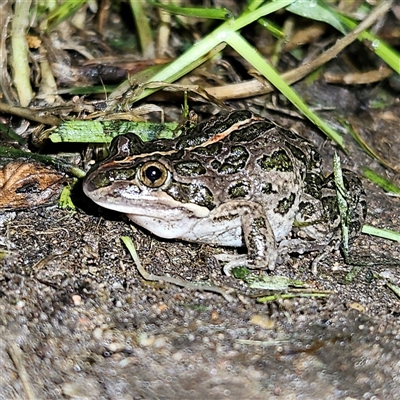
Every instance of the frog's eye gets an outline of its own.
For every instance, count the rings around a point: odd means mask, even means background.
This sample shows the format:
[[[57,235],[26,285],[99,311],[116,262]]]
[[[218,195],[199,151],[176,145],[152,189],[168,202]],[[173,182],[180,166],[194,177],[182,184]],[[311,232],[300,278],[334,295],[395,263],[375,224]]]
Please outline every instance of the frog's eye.
[[[167,180],[169,176],[169,172],[164,165],[159,162],[155,161],[151,161],[144,164],[139,171],[139,178],[142,183],[147,186],[151,188],[157,188],[163,185]]]

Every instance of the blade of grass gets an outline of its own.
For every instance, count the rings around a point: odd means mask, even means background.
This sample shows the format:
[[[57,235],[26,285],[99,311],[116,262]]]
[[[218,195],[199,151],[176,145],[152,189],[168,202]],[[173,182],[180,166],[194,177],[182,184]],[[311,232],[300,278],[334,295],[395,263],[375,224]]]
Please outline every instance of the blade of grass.
[[[127,248],[131,255],[136,265],[138,271],[144,280],[149,281],[155,281],[159,282],[162,281],[170,283],[177,286],[183,287],[186,289],[198,291],[207,291],[219,294],[223,296],[226,300],[230,302],[234,300],[233,296],[230,295],[227,291],[220,287],[203,285],[199,285],[184,281],[184,280],[168,276],[161,276],[148,273],[142,265],[139,258],[134,245],[130,237],[126,236],[122,236],[121,239]]]
[[[345,151],[344,141],[342,137],[317,115],[311,111],[300,97],[281,77],[273,67],[269,65],[256,49],[249,44],[241,35],[235,32],[231,32],[231,34],[226,36],[225,41],[249,62],[285,96],[309,119],[324,132],[330,138],[334,141]]]
[[[339,212],[341,225],[342,235],[342,244],[345,261],[349,263],[349,220],[348,216],[349,216],[347,200],[348,197],[346,189],[344,185],[340,158],[335,151],[333,161],[333,166],[334,178],[336,189],[336,196]]]
[[[276,24],[271,21],[264,18],[259,18],[258,23],[266,29],[270,34],[279,39],[283,39],[285,35],[282,31]],[[262,4],[264,0],[255,0],[250,3],[247,9],[249,13],[250,12],[256,10]]]
[[[193,46],[173,62],[150,78],[149,82],[160,81],[170,83],[181,77],[194,68],[192,65],[195,65],[199,58],[203,57],[217,46],[224,42],[226,38],[232,31],[236,31],[266,15],[285,7],[294,2],[296,0],[281,0],[267,4],[251,12],[246,13],[242,15],[235,20],[230,20],[224,23],[210,34]],[[144,98],[158,89],[147,89],[131,101],[134,102]]]
[[[394,168],[385,160],[367,143],[365,141],[361,135],[358,131],[358,128],[355,127],[355,124],[352,124],[350,117],[350,122],[348,122],[344,119],[339,118],[339,120],[346,129],[347,131],[353,138],[358,144],[362,150],[372,158],[378,161],[384,166],[389,169],[394,170]]]
[[[153,65],[143,70],[139,71],[132,75],[126,80],[115,88],[109,96],[109,100],[115,99],[119,99],[127,94],[131,90],[132,86],[139,86],[148,82],[152,82],[152,77],[163,69],[166,65]]]
[[[400,54],[392,48],[386,44],[383,40],[378,38],[374,35],[369,32],[364,32],[359,36],[359,40],[364,40],[370,43],[368,47],[372,50],[384,61],[398,74],[400,74]],[[340,16],[349,29],[353,29],[357,24],[348,18],[343,16]]]
[[[364,225],[362,229],[362,233],[368,234],[374,236],[380,237],[382,238],[400,242],[400,232],[398,232],[386,229],[378,228],[372,226],[366,225]]]
[[[29,28],[29,13],[31,4],[31,0],[17,0],[15,3],[15,10],[14,17],[12,21],[11,41],[13,80],[17,91],[20,104],[24,107],[28,106],[34,95],[30,81],[30,73],[28,47],[26,39],[26,34]]]
[[[252,0],[248,6],[248,10],[251,11],[253,11],[260,7],[264,2],[266,0]]]
[[[129,3],[130,4],[137,29],[140,45],[144,58],[151,59],[155,59],[155,49],[153,37],[152,30],[146,17],[145,7],[146,3],[142,0],[130,0]]]
[[[50,31],[55,28],[55,27],[78,11],[86,2],[86,0],[68,0],[55,9],[48,15],[47,22],[47,30]]]
[[[180,57],[159,72],[159,67],[154,74],[145,81],[147,82],[137,83],[136,80],[137,75],[145,74],[145,71],[141,71],[137,74],[130,77],[129,80],[124,82],[115,89],[109,96],[109,100],[119,100],[128,89],[136,84],[139,86],[138,91],[133,93],[131,97],[127,96],[128,98],[127,104],[130,104],[135,102],[158,90],[162,87],[165,86],[164,83],[171,83],[183,76],[215,55],[222,50],[226,45],[225,43],[221,43],[214,48],[213,48],[207,53],[203,55],[199,55],[195,60],[190,54],[191,61],[188,65],[186,62],[187,60]],[[161,82],[160,86],[155,88],[147,88],[143,90],[141,88],[152,83],[153,82]],[[166,68],[169,71],[164,75],[168,77],[163,80],[158,79],[154,79],[154,77],[158,77]],[[168,68],[173,64],[173,68]]]
[[[304,297],[308,298],[313,297],[320,298],[325,297],[329,297],[329,293],[288,293],[284,294],[274,294],[269,296],[265,296],[257,298],[257,302],[265,304],[266,303],[270,302],[274,302],[278,300],[291,299],[293,298]]]
[[[357,23],[348,17],[341,14],[336,10],[316,0],[300,0],[287,7],[287,10],[303,17],[326,22],[334,27],[344,34],[349,30],[353,30],[357,27]],[[370,43],[369,48],[372,50],[396,72],[400,74],[400,55],[395,50],[371,33],[367,31],[360,33],[359,40],[365,40]],[[380,2],[362,22],[365,23],[369,19],[379,20],[385,13],[389,11],[392,5],[392,1],[385,0]]]
[[[343,23],[336,15],[330,7],[323,3],[317,0],[298,0],[286,8],[290,12],[308,19],[324,22],[334,27],[345,35],[346,29]]]
[[[282,31],[280,27],[279,27],[271,21],[267,19],[261,17],[258,21],[259,24],[264,28],[273,36],[278,39],[284,40],[285,39],[285,35]]]
[[[181,7],[173,5],[167,5],[156,2],[154,2],[153,5],[166,11],[172,14],[174,14],[191,17],[211,19],[217,19],[226,20],[232,18],[232,13],[228,9],[224,8],[220,8],[216,9],[214,8],[192,7]]]
[[[397,285],[395,285],[389,282],[386,283],[386,284],[388,288],[390,288],[400,299],[400,287]]]
[[[363,167],[362,170],[364,176],[387,192],[393,193],[400,194],[400,188],[387,179],[377,174],[372,170],[366,167]]]

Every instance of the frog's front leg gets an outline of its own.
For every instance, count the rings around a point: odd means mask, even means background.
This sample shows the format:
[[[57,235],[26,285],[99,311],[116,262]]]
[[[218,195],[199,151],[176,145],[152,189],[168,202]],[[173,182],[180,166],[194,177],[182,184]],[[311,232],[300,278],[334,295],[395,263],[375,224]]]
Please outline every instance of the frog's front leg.
[[[213,216],[214,220],[234,219],[238,218],[241,228],[242,240],[248,251],[247,257],[243,256],[236,257],[225,265],[224,270],[227,276],[232,268],[239,266],[246,266],[253,269],[274,269],[278,254],[275,236],[271,226],[264,212],[264,208],[258,203],[246,201],[236,201],[223,204],[219,206],[217,211]],[[216,258],[221,260],[225,257],[218,257]]]

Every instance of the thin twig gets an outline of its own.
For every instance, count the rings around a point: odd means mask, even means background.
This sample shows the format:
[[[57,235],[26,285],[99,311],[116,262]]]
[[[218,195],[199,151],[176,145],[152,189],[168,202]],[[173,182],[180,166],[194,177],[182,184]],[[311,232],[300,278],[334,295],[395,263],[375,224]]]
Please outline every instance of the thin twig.
[[[139,258],[134,245],[130,237],[122,236],[121,238],[130,253],[136,264],[137,269],[140,274],[144,280],[149,281],[155,281],[159,282],[162,281],[170,283],[177,286],[183,287],[186,289],[198,291],[207,291],[219,294],[223,296],[227,301],[231,302],[235,299],[227,291],[220,287],[195,284],[184,281],[184,280],[168,276],[163,276],[155,275],[148,273],[142,265]]]
[[[288,84],[292,84],[302,79],[321,66],[337,56],[341,51],[355,41],[361,33],[372,25],[386,13],[391,8],[392,1],[384,1],[373,9],[371,13],[352,31],[342,38],[337,41],[334,45],[312,61],[305,64],[295,69],[282,74],[281,76]],[[274,91],[275,87],[267,82],[261,82],[257,79],[250,81],[242,82],[238,84],[227,85],[220,87],[204,88],[210,95],[222,100],[226,99],[239,98],[264,94]]]
[[[13,106],[0,102],[0,112],[18,116],[19,117],[23,118],[44,124],[49,125],[60,125],[62,121],[61,119],[55,116],[51,115],[39,115],[39,113],[46,114],[43,110],[38,111],[33,108]]]
[[[29,400],[36,400],[38,399],[33,390],[31,383],[30,378],[23,364],[22,352],[19,346],[15,342],[9,346],[7,350],[9,355],[13,362],[16,368],[22,384],[24,391],[26,395]]]

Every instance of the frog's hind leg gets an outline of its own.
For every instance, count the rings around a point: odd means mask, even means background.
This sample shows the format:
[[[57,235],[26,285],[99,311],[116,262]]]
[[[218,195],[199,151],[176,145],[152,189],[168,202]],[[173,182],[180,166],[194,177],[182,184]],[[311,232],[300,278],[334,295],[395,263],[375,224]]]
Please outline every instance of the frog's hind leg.
[[[224,268],[224,272],[228,274],[232,268],[243,265],[253,269],[274,269],[278,254],[276,240],[271,226],[265,214],[262,206],[258,203],[245,201],[236,201],[234,207],[228,203],[221,205],[218,210],[217,218],[226,218],[239,217],[241,225],[243,238],[248,251],[247,257],[241,256],[229,262]]]

